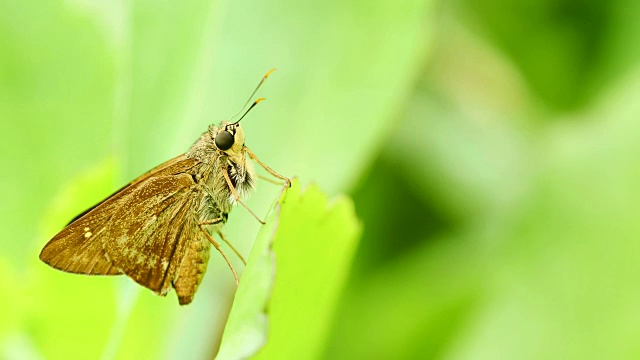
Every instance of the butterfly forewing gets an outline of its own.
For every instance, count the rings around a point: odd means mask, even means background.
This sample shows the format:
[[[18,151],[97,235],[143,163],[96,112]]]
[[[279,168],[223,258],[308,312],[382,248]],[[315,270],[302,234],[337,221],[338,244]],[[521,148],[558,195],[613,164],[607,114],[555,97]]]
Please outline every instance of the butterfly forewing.
[[[69,226],[56,235],[45,247],[40,254],[40,259],[53,267],[67,272],[97,275],[116,275],[120,273],[105,256],[101,240],[104,236],[104,224],[108,221],[113,210],[117,205],[112,202],[102,204],[103,211],[88,214],[74,222],[73,226]]]
[[[192,164],[183,154],[167,161],[157,166],[151,170],[139,176],[135,179],[98,203],[74,217],[66,226],[70,225],[87,214],[104,203],[115,198],[121,198],[135,189],[137,184],[147,179],[155,174],[163,173],[163,170],[174,169],[174,165],[178,164],[178,170],[182,168],[187,168]]]
[[[133,187],[125,187],[112,196],[95,206],[58,233],[43,249],[40,255],[41,260],[58,269],[69,272],[96,275],[116,275],[120,273],[105,256],[103,245],[106,225],[113,215]]]
[[[182,173],[189,170],[197,164],[196,160],[181,155],[160,165],[139,177],[106,199],[84,213],[56,235],[43,249],[39,258],[46,263],[58,269],[73,273],[100,275],[116,275],[121,273],[112,263],[104,251],[104,244],[113,240],[106,236],[106,228],[112,220],[113,215],[123,206],[130,206],[131,199],[130,195],[151,178],[157,175],[170,175]]]
[[[110,240],[104,244],[107,256],[118,269],[140,284],[162,295],[168,292],[185,255],[186,249],[190,242],[199,238],[196,215],[193,211],[194,202],[199,201],[194,191],[194,181],[189,174],[181,174],[150,178],[145,185],[130,195],[131,199],[129,206],[119,207],[107,229],[107,235]]]

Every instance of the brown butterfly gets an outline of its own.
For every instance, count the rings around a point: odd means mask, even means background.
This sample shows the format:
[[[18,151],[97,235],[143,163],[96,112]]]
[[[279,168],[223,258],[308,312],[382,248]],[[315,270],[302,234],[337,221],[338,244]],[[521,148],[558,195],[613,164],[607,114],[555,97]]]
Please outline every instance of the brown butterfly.
[[[224,121],[218,126],[211,125],[187,152],[160,165],[136,179],[93,207],[78,216],[46,244],[40,255],[41,260],[53,267],[67,272],[91,275],[125,275],[163,297],[174,287],[181,305],[190,304],[206,270],[211,243],[219,251],[229,266],[238,284],[237,273],[211,232],[216,232],[245,263],[243,258],[220,231],[235,203],[242,204],[258,221],[262,222],[241,199],[253,189],[256,176],[247,156],[264,168],[269,174],[285,182],[283,189],[290,185],[289,179],[277,173],[259,160],[245,144],[244,133],[239,121],[264,98],[259,98],[236,122]],[[247,106],[254,94],[274,69],[264,76],[243,108]],[[230,119],[240,114],[241,110]]]

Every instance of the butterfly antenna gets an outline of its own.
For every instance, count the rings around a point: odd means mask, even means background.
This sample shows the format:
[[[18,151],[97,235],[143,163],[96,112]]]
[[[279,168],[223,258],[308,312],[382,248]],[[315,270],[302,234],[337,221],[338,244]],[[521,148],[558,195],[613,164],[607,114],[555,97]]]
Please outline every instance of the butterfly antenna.
[[[273,68],[266,73],[259,83],[255,89],[251,94],[246,102],[240,110],[235,114],[229,118],[229,122],[230,121],[241,113],[251,101],[251,100],[256,93],[260,87],[264,82],[270,75],[272,73],[277,69]],[[242,117],[248,113],[256,104],[265,99],[257,99],[250,108]],[[241,120],[237,120],[234,124],[239,122]]]
[[[266,100],[265,98],[258,98],[258,99],[254,101],[254,102],[240,118],[240,119],[233,123],[232,123],[233,125],[237,124],[261,101]]]

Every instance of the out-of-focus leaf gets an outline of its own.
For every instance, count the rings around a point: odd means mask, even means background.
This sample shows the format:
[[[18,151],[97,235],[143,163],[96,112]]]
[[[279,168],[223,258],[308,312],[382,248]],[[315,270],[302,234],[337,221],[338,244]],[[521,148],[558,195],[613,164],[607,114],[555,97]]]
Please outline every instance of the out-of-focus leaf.
[[[640,227],[636,216],[640,211],[640,173],[636,154],[640,151],[640,104],[634,100],[640,88],[640,71],[628,76],[626,81],[604,95],[596,105],[577,119],[550,128],[541,144],[544,166],[537,178],[536,185],[522,202],[523,207],[510,216],[492,265],[493,298],[464,335],[456,354],[463,358],[608,358],[635,358],[640,352],[639,344],[632,339],[640,333],[638,304],[640,300],[640,290],[636,285],[640,272],[640,264],[637,259],[640,248]]]
[[[516,203],[527,188],[538,165],[534,144],[536,127],[533,123],[530,96],[523,81],[513,66],[473,33],[459,25],[444,25],[447,40],[436,43],[437,52],[425,70],[423,79],[407,104],[405,115],[396,130],[394,138],[402,138],[403,146],[390,147],[383,154],[384,159],[402,169],[410,186],[423,196],[423,201],[441,212],[440,216],[463,223],[481,223],[494,215],[498,216]]]
[[[511,58],[526,79],[534,93],[551,108],[561,110],[581,108],[594,94],[594,77],[598,72],[601,60],[606,53],[609,28],[612,24],[610,14],[620,4],[628,5],[626,1],[611,2],[562,0],[527,0],[521,1],[501,0],[499,1],[485,1],[465,2],[463,9],[473,18],[471,22],[476,30],[480,30]]]
[[[331,342],[327,345],[324,359],[350,359],[391,358],[395,359],[442,358],[481,305],[486,292],[484,281],[486,272],[484,255],[478,253],[478,246],[472,242],[473,237],[459,236],[426,239],[413,250],[370,269],[368,275],[360,275],[356,281],[350,283],[337,315],[336,325],[331,334]]]
[[[26,323],[30,328],[37,329],[32,335],[32,342],[37,346],[36,351],[46,357],[80,358],[84,356],[91,357],[98,357],[102,354],[111,329],[114,324],[116,295],[115,286],[118,281],[127,280],[116,277],[86,276],[66,273],[52,268],[39,260],[38,255],[45,242],[33,248],[33,257],[29,259],[28,276],[22,286],[26,289],[23,304],[28,310]],[[71,179],[55,200],[50,208],[43,212],[46,219],[43,223],[42,233],[53,234],[60,230],[76,215],[101,200],[96,194],[110,190],[117,172],[115,161],[106,161]],[[75,338],[75,346],[59,339]],[[96,329],[91,332],[86,329]]]
[[[524,180],[527,185],[514,200],[502,203],[494,200],[478,202],[489,213],[469,212],[467,225],[459,230],[463,235],[438,235],[427,239],[422,255],[409,256],[372,269],[370,278],[362,278],[358,288],[348,293],[340,312],[345,319],[336,327],[328,358],[366,358],[381,354],[401,358],[412,358],[426,354],[445,358],[478,359],[513,358],[635,358],[640,351],[633,338],[640,332],[638,325],[640,292],[634,284],[639,276],[640,230],[636,216],[640,211],[640,174],[636,154],[640,151],[639,104],[634,98],[640,86],[640,72],[628,74],[626,81],[613,88],[585,112],[554,122],[540,130],[529,151],[520,153],[528,168],[524,173],[517,171],[522,164],[507,165],[502,175],[516,178],[500,180],[506,183]],[[473,156],[463,141],[450,141],[460,149],[441,148],[436,154],[443,156],[458,151]],[[437,177],[437,167],[431,166],[425,173],[433,172],[426,180]],[[451,168],[463,171],[467,163],[452,163]],[[431,182],[426,181],[415,189],[427,189]],[[461,136],[460,131],[451,131],[448,135]],[[377,337],[382,328],[390,333]],[[485,182],[497,187],[499,180]],[[510,144],[489,144],[491,148]],[[395,309],[387,316],[383,309]],[[425,191],[423,201],[431,200]],[[414,177],[415,173],[407,171],[407,176]]]
[[[107,157],[111,140],[111,126],[113,86],[113,56],[100,33],[90,18],[71,12],[62,2],[27,0],[19,3],[0,1],[0,128],[0,138],[3,145],[0,160],[4,169],[0,178],[0,196],[6,206],[0,207],[0,215],[5,225],[0,230],[0,238],[14,240],[0,242],[1,253],[9,255],[13,262],[22,266],[35,255],[29,251],[37,234],[44,209],[48,208],[55,196],[69,180]]]

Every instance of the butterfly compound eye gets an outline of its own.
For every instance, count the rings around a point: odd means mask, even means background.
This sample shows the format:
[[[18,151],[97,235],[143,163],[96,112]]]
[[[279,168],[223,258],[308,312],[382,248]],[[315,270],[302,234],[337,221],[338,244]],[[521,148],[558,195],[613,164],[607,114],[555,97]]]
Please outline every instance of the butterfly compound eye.
[[[223,130],[217,133],[215,140],[215,144],[217,148],[224,151],[227,150],[232,147],[233,143],[234,143],[234,139],[230,132],[226,131],[227,130]]]

